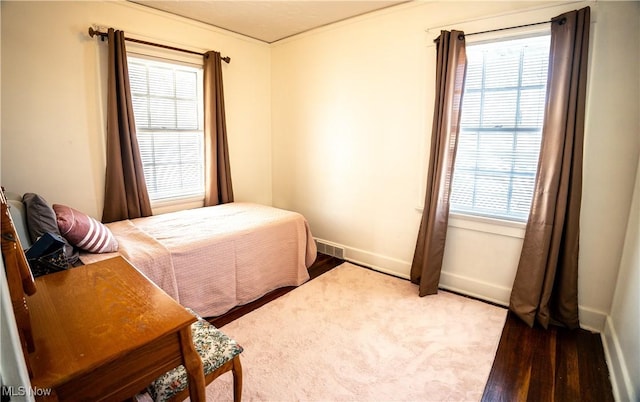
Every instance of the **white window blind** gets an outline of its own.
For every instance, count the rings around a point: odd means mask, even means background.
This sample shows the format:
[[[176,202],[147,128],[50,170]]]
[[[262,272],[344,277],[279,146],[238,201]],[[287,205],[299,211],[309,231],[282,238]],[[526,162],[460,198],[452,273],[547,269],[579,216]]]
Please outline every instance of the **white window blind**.
[[[464,90],[459,138],[451,196],[451,211],[459,213],[519,221],[527,221],[531,204],[539,154],[545,103],[550,35],[467,45],[467,73]]]
[[[202,69],[182,64],[135,57],[129,54],[128,63],[131,91],[137,134],[146,182],[152,203],[204,196],[203,108],[202,87]]]

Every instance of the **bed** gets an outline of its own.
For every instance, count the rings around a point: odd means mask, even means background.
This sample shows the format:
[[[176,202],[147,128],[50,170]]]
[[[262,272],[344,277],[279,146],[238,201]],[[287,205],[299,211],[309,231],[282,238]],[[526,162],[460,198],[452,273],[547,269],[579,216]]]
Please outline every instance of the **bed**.
[[[300,285],[309,279],[308,268],[316,259],[316,247],[307,220],[299,213],[253,203],[236,202],[110,223],[106,225],[118,242],[118,251],[109,253],[80,252],[80,260],[86,264],[121,255],[167,293],[183,305],[192,308],[201,316],[210,317],[221,315],[236,306],[248,303],[280,287]],[[15,200],[11,202],[13,216],[16,211]],[[14,216],[14,222],[25,222],[23,218]]]

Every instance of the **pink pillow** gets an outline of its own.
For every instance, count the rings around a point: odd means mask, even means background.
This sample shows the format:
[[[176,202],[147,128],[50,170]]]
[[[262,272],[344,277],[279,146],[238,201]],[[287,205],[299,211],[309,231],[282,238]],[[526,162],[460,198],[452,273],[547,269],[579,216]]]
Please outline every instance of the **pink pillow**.
[[[81,249],[94,253],[104,253],[117,251],[118,247],[118,243],[112,233],[105,225],[85,214],[70,207],[64,205],[54,204],[53,206],[56,216],[57,224],[61,234],[65,238],[73,245]]]

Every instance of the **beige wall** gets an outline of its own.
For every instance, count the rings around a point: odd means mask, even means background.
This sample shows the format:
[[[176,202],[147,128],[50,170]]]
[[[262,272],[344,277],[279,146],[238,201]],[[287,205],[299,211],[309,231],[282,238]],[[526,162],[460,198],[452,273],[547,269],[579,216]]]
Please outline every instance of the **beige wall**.
[[[189,20],[175,17],[127,2],[24,2],[2,1],[2,71],[3,75],[2,102],[2,184],[14,192],[40,192],[50,203],[66,203],[95,217],[101,216],[104,187],[105,109],[106,43],[87,35],[88,27],[93,24],[121,29],[131,36],[198,50],[216,50],[232,58],[231,64],[223,66],[230,154],[236,198],[270,204],[272,200],[271,171],[270,48],[264,43]]]
[[[416,208],[424,196],[424,173],[432,115],[435,48],[432,42],[441,29],[459,28],[471,32],[542,21],[566,11],[592,5],[591,57],[586,126],[579,290],[582,325],[600,330],[610,309],[620,261],[639,150],[637,112],[640,108],[638,96],[639,67],[637,42],[640,20],[638,3],[626,2],[572,3],[553,7],[553,3],[493,2],[418,2],[353,19],[274,44],[272,56],[273,166],[274,205],[299,210],[307,216],[316,237],[345,248],[345,257],[404,277],[408,276],[421,212]],[[522,228],[498,225],[455,218],[450,226],[441,285],[502,303],[507,303],[521,247]]]
[[[616,383],[613,389],[619,389],[618,401],[637,401],[640,396],[640,162],[636,174],[635,188],[632,206],[629,216],[624,248],[611,313],[604,331],[604,343],[610,357],[608,364],[613,379]]]

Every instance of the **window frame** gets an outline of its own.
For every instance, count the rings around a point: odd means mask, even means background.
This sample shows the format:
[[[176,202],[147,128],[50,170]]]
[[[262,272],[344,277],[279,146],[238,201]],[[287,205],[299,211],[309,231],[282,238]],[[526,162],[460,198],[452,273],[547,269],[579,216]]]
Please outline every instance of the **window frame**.
[[[502,222],[507,222],[526,223],[529,213],[524,217],[520,218],[514,214],[510,216],[508,214],[492,213],[488,210],[484,211],[469,209],[453,209],[453,202],[451,202],[451,212],[461,216],[465,216],[495,220]],[[502,35],[498,38],[470,41],[466,47],[504,42],[508,42],[531,38],[548,37],[550,41],[550,27],[535,33],[524,34]],[[511,170],[498,175],[508,178],[508,195],[506,200],[511,206],[514,179],[520,176],[525,177],[531,177],[530,175],[524,174],[520,174],[513,170],[513,164],[517,161],[513,159]],[[508,132],[514,140],[527,132],[533,131],[526,127],[519,127],[516,125],[512,127],[510,126],[504,129],[501,126],[496,130]],[[520,98],[524,92],[532,89],[519,85],[522,78],[522,64],[518,73],[518,85],[514,87],[517,100],[516,112],[521,107]],[[483,86],[478,90],[473,90],[473,93],[477,93],[483,99],[490,94],[504,91],[506,87],[486,88]],[[532,177],[533,181],[532,186],[532,198],[535,190],[535,182],[538,172],[537,171],[537,164]],[[472,132],[474,128],[479,131],[492,131],[487,127],[483,127],[481,123],[478,127],[471,127]],[[544,114],[540,122],[539,131],[541,137],[544,121]],[[544,87],[544,96],[546,97],[546,87],[549,82],[545,82]],[[546,99],[542,101],[543,113],[545,105]],[[482,171],[473,170],[474,176]],[[453,181],[455,180],[452,176],[452,187],[451,191],[453,196]],[[474,198],[477,190],[473,190],[473,196]],[[462,107],[464,111],[464,93]],[[539,158],[539,148],[537,156],[536,163]],[[459,140],[462,132],[462,128],[460,129]],[[497,177],[499,176],[493,175],[488,177]],[[481,174],[479,179],[483,179]]]
[[[202,137],[203,151],[202,155],[203,173],[203,190],[202,194],[154,200],[150,199],[152,209],[154,214],[204,206],[205,190],[206,184],[206,176],[204,148],[205,139],[204,126],[204,89],[202,85],[198,87],[199,97],[202,101],[198,106],[199,124],[201,128],[193,131],[202,131],[203,139]],[[133,44],[131,45],[127,44],[127,61],[130,57],[184,66],[200,70],[200,77],[203,81],[203,61],[201,57],[170,50],[151,48],[145,46]]]

